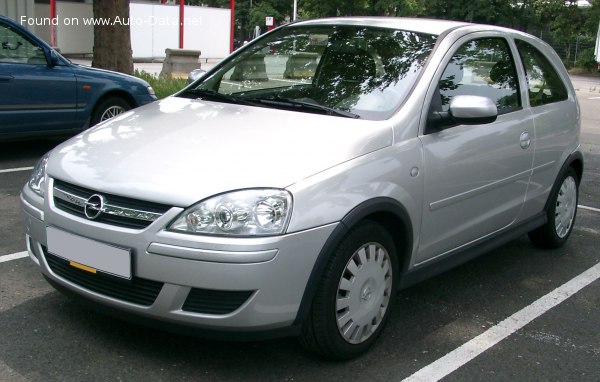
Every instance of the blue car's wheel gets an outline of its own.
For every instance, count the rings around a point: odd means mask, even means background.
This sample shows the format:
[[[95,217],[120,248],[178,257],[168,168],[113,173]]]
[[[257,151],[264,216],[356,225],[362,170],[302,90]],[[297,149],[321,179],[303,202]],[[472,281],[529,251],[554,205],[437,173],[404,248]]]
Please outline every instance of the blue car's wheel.
[[[90,126],[92,126],[109,119],[114,117],[122,113],[131,109],[132,107],[127,101],[122,98],[116,97],[108,97],[100,102],[96,107],[92,116]]]

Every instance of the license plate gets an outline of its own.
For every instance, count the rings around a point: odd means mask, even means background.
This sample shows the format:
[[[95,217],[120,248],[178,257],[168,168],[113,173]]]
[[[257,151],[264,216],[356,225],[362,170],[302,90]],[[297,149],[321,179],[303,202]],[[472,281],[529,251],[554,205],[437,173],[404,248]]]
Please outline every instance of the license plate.
[[[47,227],[47,246],[49,252],[70,262],[71,266],[93,273],[98,271],[127,279],[131,279],[131,254],[129,250],[100,242],[69,233],[53,227]]]

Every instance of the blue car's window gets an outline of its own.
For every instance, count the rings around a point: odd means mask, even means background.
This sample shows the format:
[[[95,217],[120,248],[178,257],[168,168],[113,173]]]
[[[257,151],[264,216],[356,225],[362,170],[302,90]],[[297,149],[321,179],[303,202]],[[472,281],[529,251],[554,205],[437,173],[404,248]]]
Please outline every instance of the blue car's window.
[[[43,49],[25,36],[20,33],[9,26],[0,24],[0,63],[12,63],[38,65],[46,65],[47,63]]]
[[[204,91],[213,91],[212,98],[218,95],[231,101],[235,98],[252,101],[255,105],[299,111],[330,114],[377,120],[388,119],[408,95],[435,43],[435,36],[400,30],[354,26],[338,26],[303,27],[293,26],[282,29],[261,39],[249,46],[236,57],[225,63],[221,69],[179,96],[189,97]]]

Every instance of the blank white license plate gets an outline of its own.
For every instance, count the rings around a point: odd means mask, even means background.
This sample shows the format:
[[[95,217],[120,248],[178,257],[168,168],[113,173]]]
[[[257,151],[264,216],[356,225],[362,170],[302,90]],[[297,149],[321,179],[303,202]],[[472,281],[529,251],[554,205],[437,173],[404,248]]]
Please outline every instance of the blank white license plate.
[[[69,233],[53,227],[47,227],[47,241],[48,251],[53,254],[69,261],[71,266],[93,273],[99,271],[123,278],[131,279],[131,255],[129,250],[117,247],[82,237]]]

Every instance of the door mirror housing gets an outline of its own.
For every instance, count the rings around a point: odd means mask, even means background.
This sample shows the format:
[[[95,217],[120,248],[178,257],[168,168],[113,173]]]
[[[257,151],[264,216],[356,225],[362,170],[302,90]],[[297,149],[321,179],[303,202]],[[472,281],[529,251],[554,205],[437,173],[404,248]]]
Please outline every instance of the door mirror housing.
[[[484,124],[494,122],[498,115],[497,105],[488,97],[465,95],[460,95],[452,98],[449,108],[449,115],[459,124]]]
[[[60,64],[60,60],[57,52],[53,49],[50,50],[48,65],[49,67],[53,67],[58,65]]]

